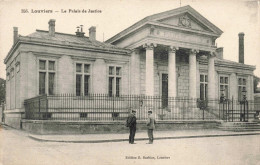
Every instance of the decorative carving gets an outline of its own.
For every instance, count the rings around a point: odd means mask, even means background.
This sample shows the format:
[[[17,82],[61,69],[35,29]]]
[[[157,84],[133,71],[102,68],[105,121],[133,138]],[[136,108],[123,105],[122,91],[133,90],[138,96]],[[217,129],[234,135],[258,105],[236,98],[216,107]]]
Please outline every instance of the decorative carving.
[[[192,49],[188,52],[191,54],[195,54],[195,56],[198,52],[199,54],[199,50],[197,49]]]
[[[147,43],[143,45],[143,48],[148,49],[152,49],[158,45],[154,43]]]
[[[168,48],[168,52],[171,53],[176,53],[176,49],[177,50],[180,48],[173,46],[169,46]]]
[[[216,57],[216,53],[214,51],[210,51],[208,54],[208,58],[215,57]]]
[[[178,25],[184,27],[191,28],[191,22],[190,18],[186,15],[182,16],[179,18],[179,20]]]

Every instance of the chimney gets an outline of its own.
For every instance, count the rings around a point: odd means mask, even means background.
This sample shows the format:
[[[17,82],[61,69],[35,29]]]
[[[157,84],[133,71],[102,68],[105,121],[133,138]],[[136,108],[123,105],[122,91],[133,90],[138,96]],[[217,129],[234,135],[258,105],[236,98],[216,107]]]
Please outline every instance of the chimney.
[[[85,32],[84,34],[83,29],[83,25],[80,25],[80,28],[78,25],[77,29],[76,33],[75,31],[77,37],[84,37]]]
[[[223,59],[223,47],[220,47],[216,49],[217,54],[217,58],[222,59]]]
[[[244,65],[244,34],[245,33],[241,32],[238,34],[239,38],[239,63],[243,63]]]
[[[55,36],[55,21],[57,20],[53,19],[50,19],[48,23],[49,25],[49,35],[53,37]]]
[[[13,44],[15,44],[18,39],[18,27],[13,27]]]
[[[89,39],[92,40],[96,40],[96,27],[95,26],[91,26],[89,29]]]

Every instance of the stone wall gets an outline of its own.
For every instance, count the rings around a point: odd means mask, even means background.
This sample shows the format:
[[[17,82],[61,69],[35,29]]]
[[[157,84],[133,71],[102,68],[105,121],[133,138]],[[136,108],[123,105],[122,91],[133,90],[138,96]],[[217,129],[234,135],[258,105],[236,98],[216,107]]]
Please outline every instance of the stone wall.
[[[179,70],[178,75],[178,80],[177,78],[178,83],[177,88],[177,96],[180,97],[189,97],[189,66],[186,64],[180,64],[180,66],[178,66]]]
[[[28,132],[35,134],[72,134],[93,134],[116,133],[129,133],[129,128],[125,127],[124,121],[118,121],[96,122],[80,122],[58,121],[40,121],[26,120],[22,120],[22,129]],[[161,131],[182,130],[189,129],[195,130],[193,129],[216,129],[220,122],[214,121],[158,121],[156,125],[156,130]],[[137,133],[140,131],[147,131],[147,127],[144,121],[138,121],[137,128]]]

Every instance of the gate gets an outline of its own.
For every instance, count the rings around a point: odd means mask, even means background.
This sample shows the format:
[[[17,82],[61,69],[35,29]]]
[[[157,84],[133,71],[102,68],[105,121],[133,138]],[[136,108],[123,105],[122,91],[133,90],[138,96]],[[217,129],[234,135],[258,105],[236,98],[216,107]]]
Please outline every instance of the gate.
[[[245,100],[239,101],[227,99],[222,99],[221,101],[220,99],[219,110],[219,118],[227,122],[238,122],[236,121],[244,122],[248,122],[249,116],[249,114],[248,101],[244,99]]]

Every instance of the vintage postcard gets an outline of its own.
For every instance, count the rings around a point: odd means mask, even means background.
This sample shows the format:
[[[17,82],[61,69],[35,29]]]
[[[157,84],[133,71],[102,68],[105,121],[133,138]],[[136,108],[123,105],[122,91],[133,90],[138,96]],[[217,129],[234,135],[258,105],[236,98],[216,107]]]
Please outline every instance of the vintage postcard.
[[[252,165],[260,164],[260,42],[260,0],[116,0],[77,0],[73,1],[65,0],[0,0],[0,165],[78,165],[89,164],[98,165],[139,164],[228,165],[235,164]]]

